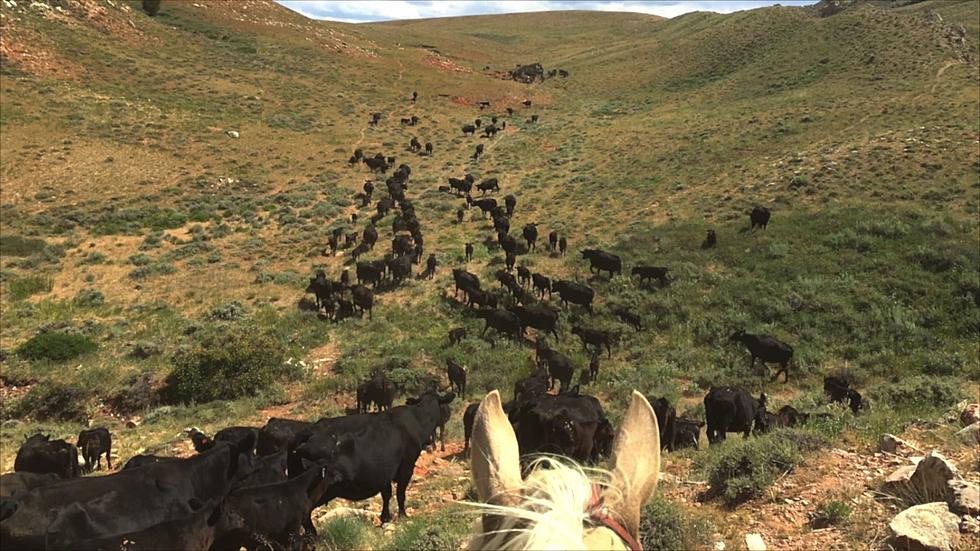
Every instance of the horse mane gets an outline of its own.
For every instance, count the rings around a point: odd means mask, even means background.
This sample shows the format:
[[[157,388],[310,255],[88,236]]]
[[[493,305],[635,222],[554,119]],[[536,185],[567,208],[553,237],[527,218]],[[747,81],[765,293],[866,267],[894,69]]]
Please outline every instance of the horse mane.
[[[609,498],[617,498],[608,494],[616,490],[611,485],[612,473],[603,469],[583,467],[567,459],[553,456],[542,456],[529,465],[530,473],[526,478],[515,506],[504,506],[482,503],[469,503],[485,515],[491,515],[499,521],[495,530],[478,534],[468,543],[468,549],[543,550],[588,549],[585,542],[586,530],[590,529],[588,509],[593,499],[593,487],[598,484]]]

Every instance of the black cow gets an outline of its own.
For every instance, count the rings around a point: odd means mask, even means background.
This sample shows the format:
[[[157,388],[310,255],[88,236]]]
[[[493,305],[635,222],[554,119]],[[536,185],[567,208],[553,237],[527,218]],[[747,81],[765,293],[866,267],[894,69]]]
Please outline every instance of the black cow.
[[[665,397],[657,398],[647,395],[647,399],[656,415],[660,432],[660,440],[661,448],[669,451],[673,451],[676,432],[675,422],[676,418],[676,412],[674,407]]]
[[[750,231],[760,228],[764,230],[767,229],[771,214],[768,208],[764,207],[755,206],[750,213],[750,220],[751,224]]]
[[[139,454],[130,458],[123,466],[121,470],[126,470],[140,468],[145,466],[162,462],[171,462],[180,460],[180,458],[176,457],[159,456],[150,454]]]
[[[805,424],[809,418],[809,414],[800,412],[791,406],[785,405],[777,412],[778,424],[779,426],[788,427],[797,427]]]
[[[479,183],[476,187],[483,193],[494,191],[499,192],[500,190],[499,184],[497,178],[488,178]],[[483,148],[481,143],[481,145],[477,148]],[[482,149],[480,149],[481,153]]]
[[[77,477],[81,474],[78,462],[78,453],[76,447],[61,439],[51,440],[47,435],[35,434],[25,440],[18,451],[14,463],[14,471],[19,472],[31,472],[40,474],[53,473],[65,479]]]
[[[591,315],[594,315],[592,304],[594,297],[594,290],[587,286],[573,282],[564,280],[560,280],[553,283],[552,290],[558,293],[561,299],[562,304],[565,305],[569,302],[585,307]]]
[[[448,180],[451,189],[461,195],[469,193],[472,189],[474,179],[471,175],[467,175],[462,179],[451,177]]]
[[[256,452],[259,456],[264,456],[276,453],[287,449],[289,444],[296,435],[312,426],[312,423],[296,420],[272,417],[259,431],[257,439]]]
[[[511,235],[502,233],[498,233],[498,242],[501,248],[507,253],[512,254],[516,254],[518,248],[518,244],[516,238]]]
[[[462,269],[454,269],[452,270],[455,287],[454,297],[458,297],[458,293],[462,289],[465,295],[469,295],[471,291],[480,290],[480,282],[478,276]]]
[[[23,495],[37,488],[54,483],[62,479],[55,473],[44,473],[44,474],[29,472],[12,472],[0,475],[0,498],[9,498]]]
[[[484,144],[478,144],[475,149],[474,153],[471,158],[475,161],[479,159],[479,158],[484,152]]]
[[[462,127],[462,131],[465,135],[469,134],[470,135],[474,135],[477,128],[473,125],[465,125]]]
[[[529,269],[525,266],[517,266],[517,277],[519,282],[522,287],[526,287],[530,284],[532,279],[532,275]]]
[[[239,476],[239,454],[231,444],[221,443],[210,450],[187,459],[159,462],[121,471],[107,476],[77,478],[38,488],[22,497],[12,515],[0,523],[0,536],[4,549],[36,549],[66,546],[70,543],[111,535],[135,532],[194,513],[196,507],[224,496]]]
[[[848,402],[850,409],[856,415],[863,405],[863,399],[861,394],[850,387],[850,383],[846,378],[838,376],[829,376],[824,378],[823,388],[825,393],[830,397],[832,401],[841,403]]]
[[[619,256],[597,249],[586,249],[581,252],[582,257],[590,261],[590,272],[597,272],[608,271],[611,277],[622,272],[622,262]]]
[[[111,457],[112,438],[108,429],[103,427],[85,430],[79,433],[77,441],[77,446],[81,452],[82,457],[85,463],[85,468],[89,472],[101,467],[101,457],[104,453],[106,457],[108,470],[112,468]]]
[[[430,141],[425,144],[425,149],[426,155],[432,156],[433,152],[433,145]]]
[[[541,274],[534,273],[532,276],[532,285],[535,291],[539,293],[543,300],[546,292],[550,295],[552,288],[552,284],[550,278]]]
[[[632,327],[637,331],[642,330],[642,320],[640,316],[620,306],[613,311],[623,322]]]
[[[359,309],[363,316],[363,312],[367,311],[369,315],[369,319],[373,319],[373,310],[374,294],[372,290],[363,285],[354,285],[351,289],[351,298],[353,305]]]
[[[472,202],[472,205],[478,207],[482,212],[482,216],[484,217],[494,209],[497,207],[497,203],[495,199],[491,198],[484,198]]]
[[[418,152],[422,150],[422,145],[416,137],[412,137],[410,141],[409,146],[410,151],[414,152]]]
[[[449,330],[449,342],[450,346],[460,343],[467,335],[467,331],[465,327],[459,327]]]
[[[491,106],[491,103],[488,101],[480,101],[479,104],[480,109],[482,110]]]
[[[688,419],[681,417],[677,417],[674,421],[674,437],[673,446],[674,450],[685,448],[691,448],[698,449],[699,445],[700,430],[706,424],[702,421]]]
[[[531,327],[545,333],[551,333],[558,339],[557,323],[559,314],[556,310],[545,304],[531,304],[523,306],[513,306],[508,309],[519,317],[523,328]]]
[[[259,429],[253,427],[241,426],[235,426],[222,429],[215,433],[213,439],[208,437],[196,427],[186,431],[190,437],[196,451],[200,453],[210,450],[219,442],[226,442],[234,446],[239,453],[246,454],[253,454],[256,448]]]
[[[507,216],[512,216],[514,211],[516,207],[517,201],[515,195],[510,194],[506,196],[505,195],[504,199],[506,211]]]
[[[373,224],[367,226],[362,233],[362,243],[367,245],[369,248],[373,249],[373,247],[377,241],[378,237],[378,233],[376,228]]]
[[[532,101],[528,99],[529,100],[524,100],[522,103],[524,107],[529,107],[532,105]]]
[[[476,413],[479,407],[479,402],[475,403],[472,403],[468,405],[464,413],[463,419],[464,433],[464,455],[468,455],[469,451],[470,440],[472,435],[475,418]]]
[[[670,281],[668,274],[668,268],[664,267],[642,266],[636,266],[631,271],[632,275],[639,277],[641,283],[651,279],[655,279],[663,286],[669,285]]]
[[[597,460],[611,451],[613,435],[611,426],[598,400],[590,395],[543,395],[514,405],[509,415],[518,441],[520,452],[523,457],[543,453],[563,455],[579,462],[589,462]]]
[[[468,242],[464,246],[464,252],[465,260],[468,262],[471,262],[474,250],[472,243]]]
[[[338,473],[337,481],[329,487],[316,505],[324,505],[336,497],[352,500],[366,499],[380,493],[382,497],[381,523],[392,520],[389,507],[392,480],[397,484],[397,499],[400,517],[406,517],[405,505],[406,491],[412,477],[416,461],[425,445],[430,441],[442,414],[440,406],[451,402],[455,396],[451,393],[444,396],[427,393],[418,399],[409,399],[406,406],[401,406],[379,415],[355,415],[319,421],[307,438],[297,442],[289,457],[289,471],[291,478],[303,470],[304,460],[314,462],[327,461]]]
[[[708,229],[706,237],[701,245],[701,249],[707,250],[715,247],[717,243],[717,239],[715,230]]]
[[[551,231],[548,236],[549,240],[549,251],[553,253],[557,252],[557,247],[559,236],[558,231]]]
[[[511,273],[500,269],[496,274],[496,279],[502,286],[510,291],[513,296],[518,296],[521,288],[516,279]]]
[[[376,288],[381,282],[385,272],[385,265],[383,261],[369,261],[365,262],[356,262],[356,274],[358,282],[362,284],[370,283]]]
[[[707,422],[707,432],[709,443],[714,443],[724,440],[728,432],[742,432],[746,438],[751,434],[754,424],[758,427],[764,427],[766,423],[765,413],[766,395],[762,393],[757,401],[746,390],[740,387],[712,387],[704,398],[705,411]]]
[[[316,531],[310,517],[311,512],[321,500],[328,487],[340,480],[337,472],[325,461],[285,481],[270,484],[240,488],[230,493],[222,503],[222,513],[216,529],[217,534],[211,549],[220,550],[255,549],[274,543],[280,548],[288,548],[299,544],[301,536],[316,536]]]
[[[466,368],[450,358],[446,358],[447,374],[450,385],[450,389],[455,392],[461,397],[465,397],[466,377]]]
[[[385,411],[391,409],[396,392],[395,384],[382,372],[378,371],[366,384],[364,392],[364,407],[365,412],[371,403],[375,405],[378,411]]]
[[[498,305],[498,297],[493,293],[489,291],[485,291],[478,289],[474,289],[467,292],[467,306],[481,308],[496,308]]]
[[[533,251],[536,247],[536,241],[538,237],[538,231],[536,225],[532,223],[526,225],[523,229],[522,234],[524,238],[527,243],[528,249]]]
[[[485,320],[485,327],[481,333],[481,337],[485,337],[487,330],[491,328],[504,335],[512,337],[518,343],[523,333],[523,327],[519,317],[512,312],[505,310],[497,309],[491,310],[487,310],[477,310],[476,315]]]
[[[511,116],[512,116],[514,112],[513,108],[509,107],[507,107],[506,110],[508,115]]]
[[[570,387],[571,380],[573,376],[575,368],[570,359],[558,352],[550,348],[543,340],[539,339],[537,342],[536,347],[539,360],[548,367],[549,379],[549,383],[548,390],[554,388],[556,381],[560,383],[560,393],[567,392]]]
[[[546,367],[542,366],[538,366],[530,375],[516,382],[514,388],[514,402],[518,402],[536,397],[548,393],[550,381],[550,376]]]
[[[773,381],[777,380],[780,373],[784,374],[784,382],[788,382],[788,367],[793,355],[793,347],[768,335],[758,335],[748,334],[743,330],[738,330],[728,340],[735,342],[739,342],[746,346],[751,353],[750,370],[752,369],[757,358],[761,360],[764,368],[766,363],[778,363],[781,367],[772,377]]]
[[[559,239],[559,251],[561,256],[563,257],[566,255],[568,244],[567,240],[564,236]]]
[[[611,359],[611,345],[614,338],[610,332],[596,329],[582,327],[577,325],[572,327],[572,333],[579,337],[585,350],[589,352],[589,345],[595,346],[595,354],[601,354],[601,347],[606,347],[608,355]]]
[[[495,125],[491,125],[484,128],[484,133],[487,138],[493,138],[499,130]]]
[[[514,267],[516,262],[516,256],[510,252],[505,255],[505,267],[507,271],[511,271]]]
[[[127,549],[208,549],[213,544],[216,527],[220,518],[221,506],[216,501],[200,507],[196,511],[176,519],[164,521],[145,528],[129,532],[81,539],[63,539],[56,535],[50,535],[45,542],[46,548],[52,550],[104,550]],[[64,511],[55,524],[62,522],[64,518],[83,517],[87,514],[82,506],[77,505]]]

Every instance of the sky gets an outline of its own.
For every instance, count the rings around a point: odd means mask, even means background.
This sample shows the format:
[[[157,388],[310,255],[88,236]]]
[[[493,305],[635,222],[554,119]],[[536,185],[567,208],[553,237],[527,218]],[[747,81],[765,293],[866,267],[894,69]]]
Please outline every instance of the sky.
[[[630,0],[610,1],[588,0],[491,0],[483,1],[447,0],[275,0],[281,4],[311,18],[346,22],[350,23],[489,14],[561,10],[585,10],[631,12],[643,13],[667,17],[673,17],[693,11],[711,11],[725,13],[779,4],[786,6],[795,6],[811,4],[817,0]]]

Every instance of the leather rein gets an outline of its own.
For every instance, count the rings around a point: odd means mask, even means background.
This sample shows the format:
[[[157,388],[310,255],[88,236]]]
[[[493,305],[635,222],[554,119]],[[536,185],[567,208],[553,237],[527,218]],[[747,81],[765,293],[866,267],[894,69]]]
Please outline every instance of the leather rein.
[[[589,519],[594,523],[605,527],[609,529],[619,536],[631,551],[643,551],[642,547],[623,525],[612,516],[609,510],[605,505],[600,486],[596,484],[592,484],[592,496],[586,509]]]

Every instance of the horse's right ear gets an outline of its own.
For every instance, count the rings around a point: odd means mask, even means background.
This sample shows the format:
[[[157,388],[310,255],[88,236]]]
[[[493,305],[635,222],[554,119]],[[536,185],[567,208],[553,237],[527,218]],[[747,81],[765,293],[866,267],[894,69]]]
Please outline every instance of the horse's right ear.
[[[471,469],[474,483],[480,502],[506,505],[512,500],[522,484],[519,459],[519,448],[515,433],[502,407],[499,391],[494,389],[481,402],[474,419],[472,438]]]
[[[639,539],[640,510],[653,494],[659,477],[660,459],[660,439],[658,422],[652,407],[643,395],[634,390],[631,403],[613,443],[611,463],[613,477],[612,484],[618,491],[618,498],[609,503],[609,507],[621,517],[627,529],[635,539]]]

